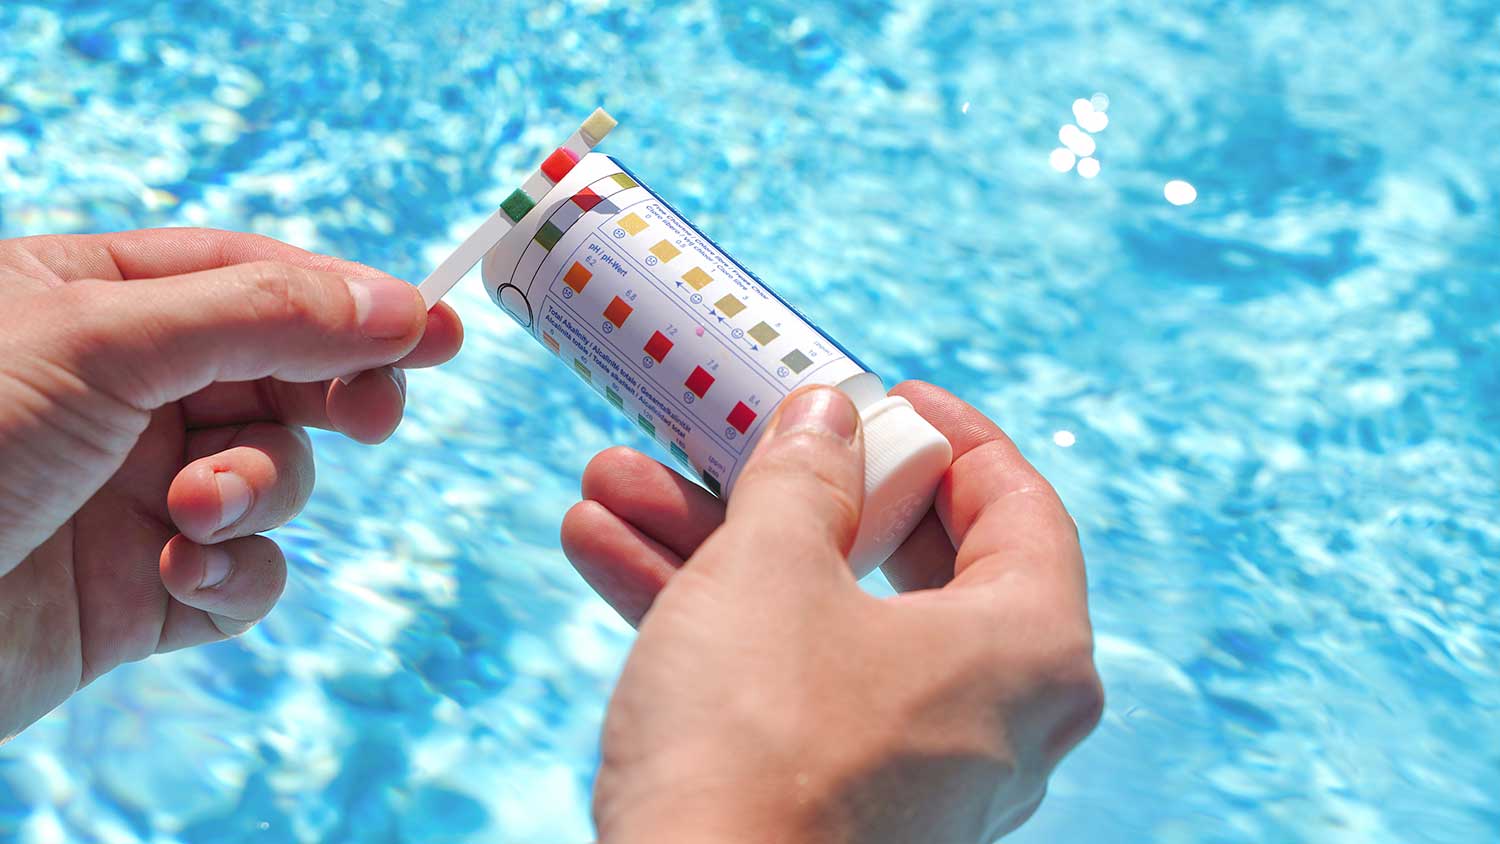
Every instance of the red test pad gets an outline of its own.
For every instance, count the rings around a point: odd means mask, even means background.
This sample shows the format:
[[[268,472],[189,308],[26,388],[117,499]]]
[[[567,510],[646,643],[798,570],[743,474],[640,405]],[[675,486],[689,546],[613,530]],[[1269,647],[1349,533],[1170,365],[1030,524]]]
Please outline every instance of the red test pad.
[[[540,169],[548,179],[555,183],[562,181],[578,162],[579,158],[576,154],[564,148],[558,148],[545,160]]]

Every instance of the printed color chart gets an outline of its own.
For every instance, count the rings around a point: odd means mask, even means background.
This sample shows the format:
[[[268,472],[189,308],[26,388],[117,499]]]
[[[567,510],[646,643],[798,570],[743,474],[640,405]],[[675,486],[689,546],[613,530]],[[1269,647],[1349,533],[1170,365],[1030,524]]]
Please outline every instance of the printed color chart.
[[[863,368],[606,155],[592,153],[577,161],[550,157],[542,171],[557,182],[483,261],[490,295],[574,371],[718,495],[729,489],[776,404],[790,391],[806,383],[837,384],[864,372]]]

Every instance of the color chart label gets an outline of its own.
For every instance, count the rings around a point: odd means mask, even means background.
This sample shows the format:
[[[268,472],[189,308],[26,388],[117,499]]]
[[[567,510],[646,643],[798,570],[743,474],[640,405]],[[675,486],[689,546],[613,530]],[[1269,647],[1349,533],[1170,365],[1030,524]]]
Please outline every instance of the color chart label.
[[[485,281],[492,298],[583,379],[717,493],[727,492],[776,406],[791,390],[808,383],[839,384],[866,371],[605,154],[588,154],[483,261]]]

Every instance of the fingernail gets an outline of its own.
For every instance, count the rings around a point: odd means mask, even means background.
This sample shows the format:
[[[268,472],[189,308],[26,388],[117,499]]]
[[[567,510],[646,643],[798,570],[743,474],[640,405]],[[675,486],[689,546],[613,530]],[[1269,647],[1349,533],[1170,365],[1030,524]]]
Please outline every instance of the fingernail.
[[[356,305],[356,317],[363,334],[372,339],[394,339],[403,337],[412,331],[414,317],[419,311],[413,306],[418,300],[411,286],[396,278],[347,278],[346,282]]]
[[[217,529],[222,529],[237,523],[246,513],[251,506],[252,494],[249,485],[238,475],[232,472],[220,472],[213,475],[220,502],[220,512]]]
[[[199,590],[209,589],[218,586],[226,580],[231,568],[231,560],[227,552],[216,546],[204,547],[203,575],[197,588]]]
[[[404,370],[393,367],[387,370],[388,375],[398,388],[403,402],[405,402],[407,395],[407,382]]]
[[[782,406],[775,433],[779,435],[800,431],[808,431],[832,435],[851,442],[857,430],[858,416],[851,401],[842,393],[832,388],[815,388],[798,393],[789,398]]]

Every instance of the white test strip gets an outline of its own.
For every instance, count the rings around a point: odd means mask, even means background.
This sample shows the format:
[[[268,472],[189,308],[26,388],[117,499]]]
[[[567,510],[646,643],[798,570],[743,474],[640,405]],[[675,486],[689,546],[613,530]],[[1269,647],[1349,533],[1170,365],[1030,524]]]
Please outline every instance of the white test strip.
[[[470,269],[515,226],[502,210],[496,210],[417,287],[429,311],[448,292],[455,286]]]
[[[417,287],[429,310],[461,280],[464,275],[514,227],[515,223],[500,209],[488,218]],[[585,155],[601,142],[618,124],[604,109],[596,109],[564,146],[579,156]],[[523,184],[522,189],[533,201],[540,200],[554,184],[539,169]]]
[[[554,183],[542,172],[538,170],[531,175],[521,186],[521,190],[534,199],[539,200],[553,187]]]

